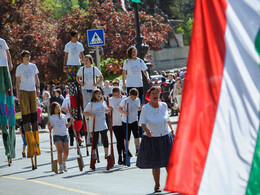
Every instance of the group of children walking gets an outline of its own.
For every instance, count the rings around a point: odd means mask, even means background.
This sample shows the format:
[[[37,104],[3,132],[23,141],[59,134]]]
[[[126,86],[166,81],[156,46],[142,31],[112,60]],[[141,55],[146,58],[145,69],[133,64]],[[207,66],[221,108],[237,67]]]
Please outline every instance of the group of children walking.
[[[131,130],[135,138],[136,154],[137,155],[140,143],[139,138],[138,115],[138,111],[141,110],[141,105],[140,100],[138,97],[138,91],[134,88],[130,90],[129,97],[123,96],[121,94],[120,88],[116,87],[112,89],[112,95],[109,99],[110,106],[107,106],[104,96],[99,88],[93,90],[90,101],[85,108],[83,114],[86,117],[95,118],[93,144],[93,151],[92,158],[97,161],[97,153],[96,151],[98,142],[99,134],[101,135],[102,143],[104,148],[105,154],[105,159],[110,158],[109,149],[109,143],[107,134],[108,128],[106,121],[106,114],[113,113],[113,120],[112,124],[114,133],[117,141],[118,161],[119,165],[125,164],[126,157],[125,144],[130,144],[126,142],[126,117],[129,116],[129,123],[128,140],[130,140]],[[51,106],[49,129],[53,129],[53,135],[54,143],[57,149],[58,156],[59,170],[59,174],[67,171],[65,162],[68,156],[69,147],[68,142],[68,132],[67,128],[73,123],[73,117],[68,124],[65,114],[60,113],[62,112],[58,103],[54,102]],[[126,104],[129,104],[129,112],[126,111]],[[129,150],[128,153],[129,157],[133,157]]]

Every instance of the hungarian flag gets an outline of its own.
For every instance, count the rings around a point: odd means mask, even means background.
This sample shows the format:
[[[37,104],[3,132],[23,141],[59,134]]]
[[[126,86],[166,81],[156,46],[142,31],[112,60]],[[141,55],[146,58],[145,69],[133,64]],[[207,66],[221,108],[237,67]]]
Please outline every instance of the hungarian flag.
[[[194,18],[194,24],[183,94],[181,112],[179,119],[176,136],[169,163],[166,190],[183,194],[220,195],[260,195],[260,189],[260,0],[196,0]]]
[[[126,9],[125,3],[125,0],[118,0],[119,3],[121,7],[124,11],[128,11]]]

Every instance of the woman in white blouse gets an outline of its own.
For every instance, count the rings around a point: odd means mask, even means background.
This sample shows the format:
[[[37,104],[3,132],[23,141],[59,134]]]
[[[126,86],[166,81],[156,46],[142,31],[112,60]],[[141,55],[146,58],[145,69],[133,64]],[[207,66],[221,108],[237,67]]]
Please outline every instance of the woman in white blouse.
[[[174,133],[168,114],[168,109],[166,103],[160,102],[159,99],[159,95],[160,91],[158,87],[153,86],[147,93],[147,98],[150,102],[145,105],[142,109],[140,119],[140,123],[144,131],[144,135],[141,143],[136,163],[137,167],[144,169],[152,169],[153,176],[155,183],[154,192],[161,192],[160,183],[160,168],[165,166],[167,170],[167,168],[172,146]]]

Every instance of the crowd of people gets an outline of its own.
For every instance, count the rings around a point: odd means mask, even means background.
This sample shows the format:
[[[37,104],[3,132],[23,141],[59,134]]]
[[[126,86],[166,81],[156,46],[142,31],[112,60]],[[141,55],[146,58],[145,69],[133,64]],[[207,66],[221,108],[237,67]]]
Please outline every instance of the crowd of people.
[[[4,40],[0,39],[1,48],[0,75],[1,81],[0,94],[0,116],[6,116],[1,119],[1,128],[3,132],[3,139],[9,166],[15,156],[14,113],[14,104],[9,98],[13,98],[13,91],[20,104],[22,119],[19,125],[24,144],[22,153],[23,157],[31,158],[32,170],[37,169],[37,156],[41,155],[38,125],[43,120],[42,110],[47,111],[50,107],[48,127],[52,133],[58,156],[59,173],[67,172],[66,161],[68,154],[69,143],[73,147],[75,139],[80,145],[84,142],[81,136],[85,135],[85,144],[89,144],[91,135],[91,128],[93,130],[91,159],[96,160],[98,156],[96,150],[100,134],[105,153],[105,159],[111,158],[107,133],[109,128],[108,115],[112,115],[112,127],[117,143],[118,165],[126,165],[126,159],[133,156],[130,150],[127,150],[132,131],[134,138],[138,168],[151,168],[155,183],[154,192],[160,192],[160,167],[167,167],[173,140],[174,132],[169,119],[168,107],[172,107],[176,103],[180,108],[181,97],[185,73],[171,71],[168,75],[164,74],[160,84],[156,81],[153,83],[143,60],[137,57],[137,50],[133,45],[127,49],[127,58],[124,63],[122,77],[122,87],[118,78],[113,81],[103,81],[103,76],[99,69],[93,65],[94,62],[91,55],[84,55],[83,45],[78,41],[79,35],[74,29],[71,33],[71,41],[65,45],[64,66],[63,70],[67,75],[67,83],[49,84],[40,88],[39,72],[36,65],[30,62],[30,52],[25,50],[21,53],[22,62],[16,69],[16,85],[12,87],[10,72],[12,68],[12,62],[8,47]],[[144,95],[142,71],[150,85],[154,85]],[[150,102],[144,105],[144,98]],[[7,124],[7,116],[9,116],[9,124]],[[27,144],[27,154],[24,150]],[[74,140],[74,130],[76,134]]]

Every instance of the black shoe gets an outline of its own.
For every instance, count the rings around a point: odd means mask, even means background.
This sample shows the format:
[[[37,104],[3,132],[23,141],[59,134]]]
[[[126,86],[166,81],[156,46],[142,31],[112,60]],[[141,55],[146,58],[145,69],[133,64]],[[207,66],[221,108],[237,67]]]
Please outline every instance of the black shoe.
[[[123,160],[122,165],[126,166],[126,158],[123,158]]]
[[[131,157],[129,158],[133,157],[133,156],[129,150],[128,151],[128,157]],[[126,154],[124,151],[124,156],[125,158]]]
[[[128,155],[130,158],[133,157],[133,156],[129,150],[128,151]]]
[[[119,155],[118,164],[121,165],[123,164],[122,157],[123,156]]]

